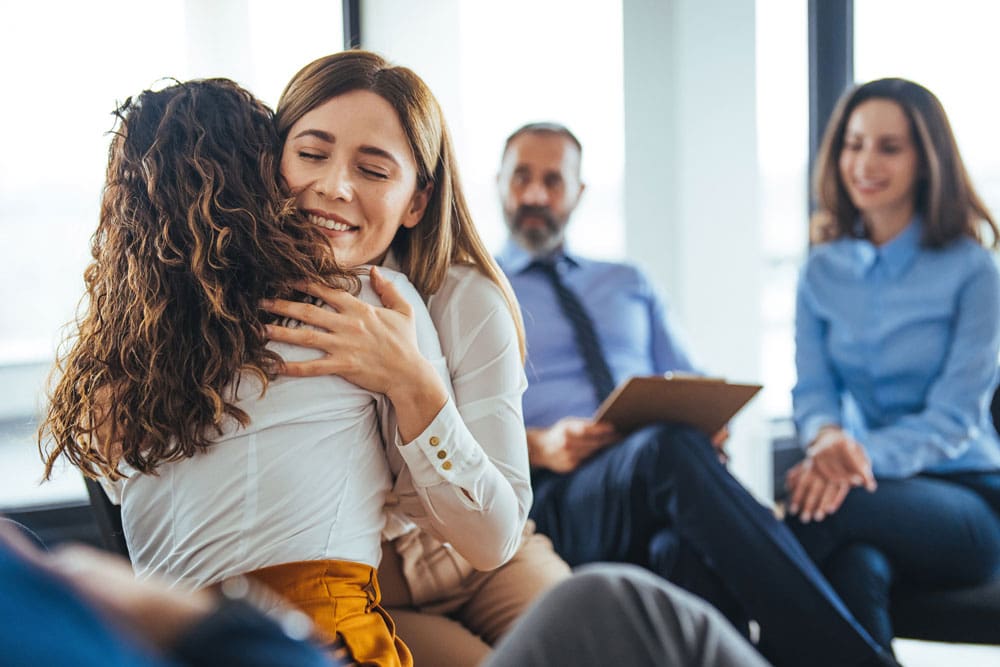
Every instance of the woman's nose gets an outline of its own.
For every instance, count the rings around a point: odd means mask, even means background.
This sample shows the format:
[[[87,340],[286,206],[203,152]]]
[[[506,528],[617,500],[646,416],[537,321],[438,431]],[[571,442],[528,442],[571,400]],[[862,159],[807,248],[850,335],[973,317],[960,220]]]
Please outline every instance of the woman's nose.
[[[337,165],[330,165],[323,175],[314,182],[314,189],[317,194],[329,199],[341,199],[349,202],[353,197],[353,186],[344,168]]]

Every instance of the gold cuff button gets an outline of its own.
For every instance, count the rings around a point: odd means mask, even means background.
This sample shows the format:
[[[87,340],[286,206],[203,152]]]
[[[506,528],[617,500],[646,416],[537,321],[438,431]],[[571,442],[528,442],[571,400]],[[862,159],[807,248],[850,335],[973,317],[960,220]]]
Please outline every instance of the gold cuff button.
[[[437,458],[441,459],[445,459],[447,455],[447,453],[443,450],[437,452]]]
[[[429,445],[437,447],[440,443],[440,439],[436,436],[432,436],[429,440]]]
[[[452,464],[450,461],[446,461],[442,464],[442,468],[445,470],[449,470],[452,468]]]

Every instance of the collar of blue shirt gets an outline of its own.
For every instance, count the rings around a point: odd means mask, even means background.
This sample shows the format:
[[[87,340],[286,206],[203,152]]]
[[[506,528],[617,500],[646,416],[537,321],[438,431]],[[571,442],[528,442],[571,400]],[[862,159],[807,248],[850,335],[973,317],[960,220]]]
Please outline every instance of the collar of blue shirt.
[[[527,270],[536,259],[548,259],[557,265],[564,263],[573,266],[580,266],[585,260],[563,246],[543,258],[534,256],[517,243],[512,237],[508,237],[501,251],[497,254],[497,258],[503,269],[508,275],[515,275]]]
[[[897,278],[912,264],[920,251],[923,226],[920,215],[914,217],[904,230],[896,237],[881,246],[877,246],[867,239],[850,239],[850,245],[857,259],[857,268],[859,277],[866,275],[875,265],[879,259],[888,277]]]

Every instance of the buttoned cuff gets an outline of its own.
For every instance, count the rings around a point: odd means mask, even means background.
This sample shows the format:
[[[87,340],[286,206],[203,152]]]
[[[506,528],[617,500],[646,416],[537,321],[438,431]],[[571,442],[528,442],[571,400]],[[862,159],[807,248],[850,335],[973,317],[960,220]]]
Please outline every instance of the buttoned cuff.
[[[475,441],[471,438],[453,400],[449,398],[445,405],[427,428],[415,439],[408,443],[402,443],[397,430],[396,437],[396,446],[409,469],[414,483],[418,487],[431,487],[445,482],[463,487],[471,483],[470,474],[475,477],[482,466],[485,454]]]

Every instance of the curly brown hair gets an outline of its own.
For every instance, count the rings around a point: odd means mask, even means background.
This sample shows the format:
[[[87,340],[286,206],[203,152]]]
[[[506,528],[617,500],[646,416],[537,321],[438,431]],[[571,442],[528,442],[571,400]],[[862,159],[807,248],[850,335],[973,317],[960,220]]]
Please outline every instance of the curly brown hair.
[[[190,457],[210,446],[227,419],[246,425],[250,417],[233,402],[242,374],[258,379],[263,392],[279,357],[266,348],[265,324],[272,318],[258,307],[262,297],[293,297],[296,281],[317,281],[357,291],[357,276],[337,269],[323,233],[301,217],[278,178],[279,143],[271,110],[234,82],[223,78],[178,83],[157,91],[147,90],[117,108],[98,226],[92,240],[92,262],[84,273],[86,291],[75,327],[57,354],[48,411],[38,433],[47,478],[61,455],[92,477],[119,478],[121,460],[141,473],[153,473],[158,463]]]

